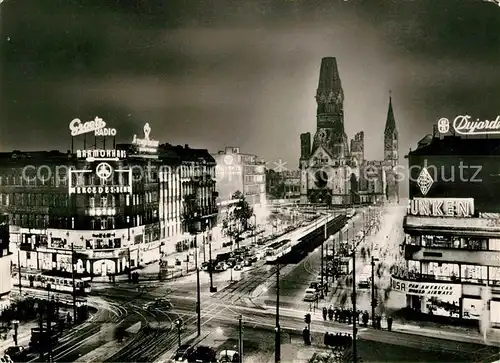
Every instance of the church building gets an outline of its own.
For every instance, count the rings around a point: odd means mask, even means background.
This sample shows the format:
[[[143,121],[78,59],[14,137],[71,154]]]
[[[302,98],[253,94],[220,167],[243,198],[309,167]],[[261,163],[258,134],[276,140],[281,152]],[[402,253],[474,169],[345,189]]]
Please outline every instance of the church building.
[[[347,205],[365,203],[398,202],[399,198],[398,180],[396,170],[398,163],[398,136],[391,98],[389,100],[389,106],[384,134],[384,160],[366,160],[364,153],[364,131],[357,133],[349,143],[344,128],[344,95],[335,57],[328,57],[322,59],[318,88],[316,93],[317,111],[317,128],[311,144],[311,133],[300,134],[301,150],[299,165],[301,171],[300,192],[301,203],[316,203],[340,205]]]

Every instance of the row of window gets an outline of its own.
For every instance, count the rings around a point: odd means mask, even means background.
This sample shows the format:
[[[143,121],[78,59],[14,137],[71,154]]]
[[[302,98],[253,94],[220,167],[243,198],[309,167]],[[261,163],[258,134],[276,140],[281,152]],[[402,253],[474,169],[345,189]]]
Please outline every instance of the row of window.
[[[395,274],[402,277],[418,279],[420,278],[432,280],[455,282],[484,283],[488,280],[496,284],[500,284],[500,267],[487,266],[464,264],[435,262],[429,261],[421,261],[407,260],[407,270],[395,271]]]
[[[425,247],[443,248],[464,249],[478,251],[485,251],[489,250],[494,251],[500,251],[500,239],[494,239],[470,237],[460,237],[448,235],[406,235],[406,244]]]

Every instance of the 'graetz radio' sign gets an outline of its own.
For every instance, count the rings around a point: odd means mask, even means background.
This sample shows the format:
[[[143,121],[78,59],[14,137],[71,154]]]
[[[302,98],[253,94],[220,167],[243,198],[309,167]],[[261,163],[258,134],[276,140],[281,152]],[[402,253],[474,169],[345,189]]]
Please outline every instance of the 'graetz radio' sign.
[[[420,296],[450,297],[461,297],[461,285],[457,284],[444,283],[424,282],[418,282],[408,281],[397,279],[391,276],[391,290],[408,294]]]

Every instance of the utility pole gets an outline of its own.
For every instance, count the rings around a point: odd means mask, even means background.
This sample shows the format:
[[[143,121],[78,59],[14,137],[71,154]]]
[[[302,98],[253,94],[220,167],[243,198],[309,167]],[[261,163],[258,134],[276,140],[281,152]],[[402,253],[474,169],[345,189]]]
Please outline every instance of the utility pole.
[[[352,262],[353,271],[352,275],[353,279],[352,284],[352,293],[353,315],[354,313],[353,320],[353,332],[352,347],[353,359],[353,363],[357,363],[357,348],[356,344],[357,326],[357,319],[356,296],[356,266],[355,262],[356,256],[356,250],[357,249],[353,248],[352,254],[352,258],[353,264]]]
[[[196,277],[197,287],[197,301],[196,305],[197,319],[197,335],[200,336],[201,334],[201,303],[200,282],[200,273],[197,260],[198,250],[197,246],[196,248],[195,253]]]
[[[177,329],[178,337],[178,346],[180,349],[181,345],[181,322],[180,320],[176,320]]]
[[[375,309],[376,305],[375,290],[375,282],[374,284],[375,276],[375,261],[380,261],[372,256],[371,259],[371,304],[372,310],[371,308],[372,316],[372,325],[375,326],[374,321],[375,323]]]
[[[243,361],[243,348],[242,329],[242,315],[240,315],[239,318],[239,345],[238,349],[239,361],[237,362],[242,363]]]
[[[279,281],[280,271],[280,265],[281,264],[277,263],[276,280],[276,287],[277,291],[276,300],[276,316],[275,339],[275,363],[280,363],[281,361],[281,343],[279,315],[279,307],[280,285]]]
[[[20,299],[22,299],[22,287],[21,270],[20,257],[20,253],[21,249],[20,248],[20,243],[18,249],[18,254],[17,258],[18,262],[18,271],[19,277],[18,275],[19,291]]]
[[[216,288],[213,285],[213,270],[215,266],[214,266],[212,258],[212,254],[211,241],[209,243],[209,263],[208,267],[209,269],[210,287],[210,292],[216,292]]]
[[[72,242],[71,247],[71,258],[72,278],[72,287],[73,307],[73,320],[76,324],[77,318],[76,297],[75,274],[75,262],[74,249],[74,245]]]

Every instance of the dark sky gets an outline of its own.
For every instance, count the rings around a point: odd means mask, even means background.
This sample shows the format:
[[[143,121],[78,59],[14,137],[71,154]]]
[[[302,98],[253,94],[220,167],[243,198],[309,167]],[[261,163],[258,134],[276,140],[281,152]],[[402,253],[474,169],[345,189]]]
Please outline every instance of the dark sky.
[[[0,149],[68,149],[70,142],[68,123],[76,117],[86,120],[99,116],[118,129],[119,141],[130,141],[134,133],[140,134],[144,123],[149,122],[152,128],[151,137],[164,141],[217,150],[225,145],[240,146],[242,151],[256,154],[272,162],[281,158],[296,166],[299,153],[299,133],[315,130],[315,96],[321,57],[336,56],[345,94],[345,128],[350,138],[363,128],[367,134],[366,153],[371,159],[382,158],[382,136],[387,110],[388,92],[391,88],[403,154],[428,132],[438,118],[465,113],[481,118],[494,118],[499,114],[500,84],[500,6],[479,1],[416,0],[412,1],[338,0],[112,0],[5,0],[1,5]]]

